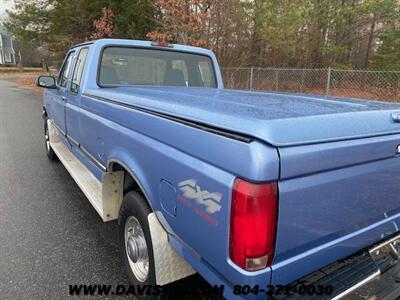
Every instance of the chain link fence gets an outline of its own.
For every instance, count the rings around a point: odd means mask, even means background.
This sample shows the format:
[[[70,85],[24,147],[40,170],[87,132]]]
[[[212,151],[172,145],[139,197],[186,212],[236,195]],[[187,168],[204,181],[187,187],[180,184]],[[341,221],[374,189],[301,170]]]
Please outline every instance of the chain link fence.
[[[338,96],[395,102],[400,102],[400,71],[347,70],[331,69],[294,69],[272,68],[222,68],[223,76],[226,88],[272,91],[305,93],[323,95]]]

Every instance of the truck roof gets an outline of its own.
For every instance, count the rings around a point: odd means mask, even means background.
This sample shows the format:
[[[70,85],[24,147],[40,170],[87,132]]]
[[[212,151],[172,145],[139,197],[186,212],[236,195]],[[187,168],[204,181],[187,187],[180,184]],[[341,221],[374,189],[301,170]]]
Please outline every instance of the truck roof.
[[[113,39],[107,38],[109,39],[101,39],[90,41],[86,41],[75,45],[71,47],[71,49],[79,47],[86,45],[91,45],[91,44],[102,47],[109,46],[141,47],[158,48],[166,48],[170,50],[182,51],[202,54],[205,55],[210,55],[214,53],[211,50],[203,48],[178,44],[168,44],[171,46],[163,46],[157,42],[144,40],[122,39]]]

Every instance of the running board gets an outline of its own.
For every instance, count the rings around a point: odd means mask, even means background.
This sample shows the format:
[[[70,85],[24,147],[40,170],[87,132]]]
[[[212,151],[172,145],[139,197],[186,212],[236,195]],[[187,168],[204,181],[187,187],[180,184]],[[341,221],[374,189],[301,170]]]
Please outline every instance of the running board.
[[[57,135],[61,134],[53,124],[52,121],[48,120],[48,124],[50,140],[50,145],[53,150],[61,162],[81,189],[92,205],[96,210],[104,222],[118,219],[119,207],[121,203],[123,190],[123,172],[114,172],[105,174],[103,180],[104,184],[97,179],[90,171],[64,144]]]

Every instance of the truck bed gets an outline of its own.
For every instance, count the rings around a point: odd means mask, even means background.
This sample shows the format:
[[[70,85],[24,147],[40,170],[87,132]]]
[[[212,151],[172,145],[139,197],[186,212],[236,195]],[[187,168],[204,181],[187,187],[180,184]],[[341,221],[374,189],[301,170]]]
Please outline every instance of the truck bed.
[[[247,135],[264,141],[275,146],[292,146],[378,136],[400,133],[400,123],[393,122],[392,113],[400,112],[400,105],[381,102],[376,102],[351,99],[293,94],[286,94],[201,88],[157,87],[139,87],[122,87],[107,89],[101,89],[85,90],[86,94],[105,98],[136,107],[141,107],[199,123]]]
[[[400,109],[400,105],[349,99],[329,98],[287,94],[259,93],[225,90],[189,88],[168,88],[123,87],[110,90],[86,91],[87,95],[118,102],[134,109],[140,108],[242,134],[276,147],[280,160],[278,226],[274,260],[272,268],[272,284],[287,284],[310,273],[356,252],[396,233],[400,224],[399,161],[397,150],[400,140],[400,125],[393,117]]]

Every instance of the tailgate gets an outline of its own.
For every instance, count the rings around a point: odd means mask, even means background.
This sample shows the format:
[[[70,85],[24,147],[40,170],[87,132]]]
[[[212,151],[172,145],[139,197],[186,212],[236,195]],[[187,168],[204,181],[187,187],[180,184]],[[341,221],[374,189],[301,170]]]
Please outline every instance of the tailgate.
[[[396,150],[400,144],[400,134],[380,137],[304,146],[280,148],[281,166],[281,179],[279,183],[279,209],[276,248],[272,269],[272,284],[286,284],[373,244],[398,231],[400,227],[400,157]]]

